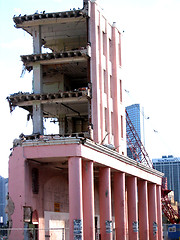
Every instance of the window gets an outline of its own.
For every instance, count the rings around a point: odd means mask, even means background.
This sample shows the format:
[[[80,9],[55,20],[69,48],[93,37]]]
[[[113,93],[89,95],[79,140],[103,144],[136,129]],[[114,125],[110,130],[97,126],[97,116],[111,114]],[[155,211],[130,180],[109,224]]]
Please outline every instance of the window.
[[[109,41],[109,60],[112,61],[112,42],[110,38]]]
[[[108,116],[107,108],[105,108],[105,130],[107,133],[108,129],[108,125],[107,127],[108,123],[107,125],[108,120],[107,122]]]
[[[114,135],[114,119],[113,112],[111,112],[111,121],[112,131],[112,135]]]
[[[123,116],[121,114],[121,138],[123,138]]]
[[[37,168],[33,168],[32,171],[32,190],[33,194],[38,194],[39,192],[39,170]]]
[[[97,31],[98,29],[98,50],[100,50],[100,30],[99,25]]]
[[[119,32],[119,41],[118,48],[119,62],[120,67],[121,65],[121,34]]]
[[[110,95],[111,99],[113,95],[113,85],[112,76],[110,74]]]
[[[104,76],[104,93],[107,93],[107,82],[106,75],[106,71],[104,70],[103,74],[104,72],[103,78]]]
[[[120,102],[122,102],[122,80],[120,80]]]
[[[107,56],[106,55],[106,33],[103,32],[103,55]]]

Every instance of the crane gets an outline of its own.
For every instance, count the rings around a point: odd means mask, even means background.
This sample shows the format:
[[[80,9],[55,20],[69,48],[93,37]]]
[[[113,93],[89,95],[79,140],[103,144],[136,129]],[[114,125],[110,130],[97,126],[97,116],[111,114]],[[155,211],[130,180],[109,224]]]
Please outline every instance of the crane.
[[[143,144],[142,143],[140,138],[126,110],[125,109],[126,115],[126,125],[127,123],[126,132],[126,137],[127,145],[129,148],[132,154],[134,160],[138,162],[142,163],[149,167],[153,168],[153,164]],[[172,223],[172,224],[180,222],[180,217],[177,211],[175,211],[171,204],[171,202],[169,198],[168,197],[168,193],[172,191],[170,189],[169,191],[162,180],[161,192],[162,192],[161,196],[162,210],[164,214],[170,223]]]

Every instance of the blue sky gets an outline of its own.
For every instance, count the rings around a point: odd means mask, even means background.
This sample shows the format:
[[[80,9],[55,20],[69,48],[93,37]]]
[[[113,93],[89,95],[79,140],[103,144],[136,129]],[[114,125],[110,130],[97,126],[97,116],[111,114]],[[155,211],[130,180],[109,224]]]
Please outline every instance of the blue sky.
[[[119,29],[124,32],[122,35],[122,60],[124,75],[124,88],[130,93],[124,92],[124,96],[125,104],[140,103],[144,108],[146,117],[150,117],[145,122],[145,126],[146,148],[151,158],[161,157],[163,155],[171,154],[177,157],[180,156],[179,146],[180,126],[179,97],[180,67],[180,0],[114,0],[99,0],[99,3],[104,10],[105,14],[111,23],[116,22]],[[1,150],[1,162],[0,175],[4,176],[8,176],[8,160],[13,139],[18,138],[21,132],[28,134],[32,132],[31,124],[26,121],[26,112],[20,109],[16,109],[11,115],[6,98],[9,94],[21,91],[31,91],[31,82],[32,78],[31,74],[27,73],[21,79],[22,64],[20,60],[20,55],[32,53],[32,44],[31,37],[20,29],[16,29],[12,19],[14,15],[25,14],[30,14],[43,11],[50,12],[67,10],[74,8],[82,8],[82,0],[67,1],[63,0],[34,0],[28,1],[24,0],[6,1],[0,0],[0,30],[1,34],[0,43],[0,56],[1,76],[0,101],[1,113],[0,124],[1,136],[0,140]]]

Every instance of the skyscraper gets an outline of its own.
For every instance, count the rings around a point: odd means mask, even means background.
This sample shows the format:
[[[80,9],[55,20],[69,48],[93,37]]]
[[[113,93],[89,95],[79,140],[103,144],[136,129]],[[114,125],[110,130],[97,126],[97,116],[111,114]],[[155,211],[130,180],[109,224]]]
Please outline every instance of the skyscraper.
[[[180,202],[180,158],[173,157],[172,155],[167,155],[169,156],[162,156],[162,158],[153,159],[153,165],[155,169],[164,173],[164,177],[167,177],[168,189],[174,191],[174,200]]]
[[[142,143],[145,144],[144,129],[144,108],[140,107],[140,104],[134,104],[129,106],[128,107],[127,105],[126,110],[133,125]],[[129,148],[127,146],[127,153],[128,157],[133,158],[132,154]],[[128,124],[126,127],[128,133]]]

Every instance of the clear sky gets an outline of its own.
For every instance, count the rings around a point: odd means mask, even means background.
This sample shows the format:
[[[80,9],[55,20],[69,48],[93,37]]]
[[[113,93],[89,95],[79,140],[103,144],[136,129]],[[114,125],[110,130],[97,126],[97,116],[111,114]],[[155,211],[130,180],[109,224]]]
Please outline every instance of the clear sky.
[[[180,69],[180,0],[99,0],[99,3],[104,10],[105,14],[111,23],[116,22],[118,27],[122,32],[122,61],[124,73],[124,95],[125,105],[139,103],[144,107],[146,120],[145,121],[145,126],[146,148],[151,158],[157,158],[163,155],[173,155],[180,158],[180,143],[179,139],[180,133],[180,109],[179,105]],[[27,134],[31,134],[32,130],[31,124],[27,120],[27,115],[26,111],[16,108],[10,115],[8,103],[5,98],[13,93],[20,91],[27,92],[31,92],[31,87],[32,75],[28,73],[21,79],[22,63],[20,60],[20,55],[32,53],[32,43],[31,38],[27,33],[20,29],[16,29],[12,19],[14,15],[34,14],[37,11],[55,12],[67,10],[74,8],[82,8],[83,0],[33,0],[29,1],[25,0],[0,0],[0,8],[1,12],[0,17],[0,65],[1,73],[0,102],[1,111],[0,124],[0,130],[1,134],[0,143],[1,154],[0,175],[8,177],[8,159],[11,151],[13,139],[18,138],[21,133]]]

